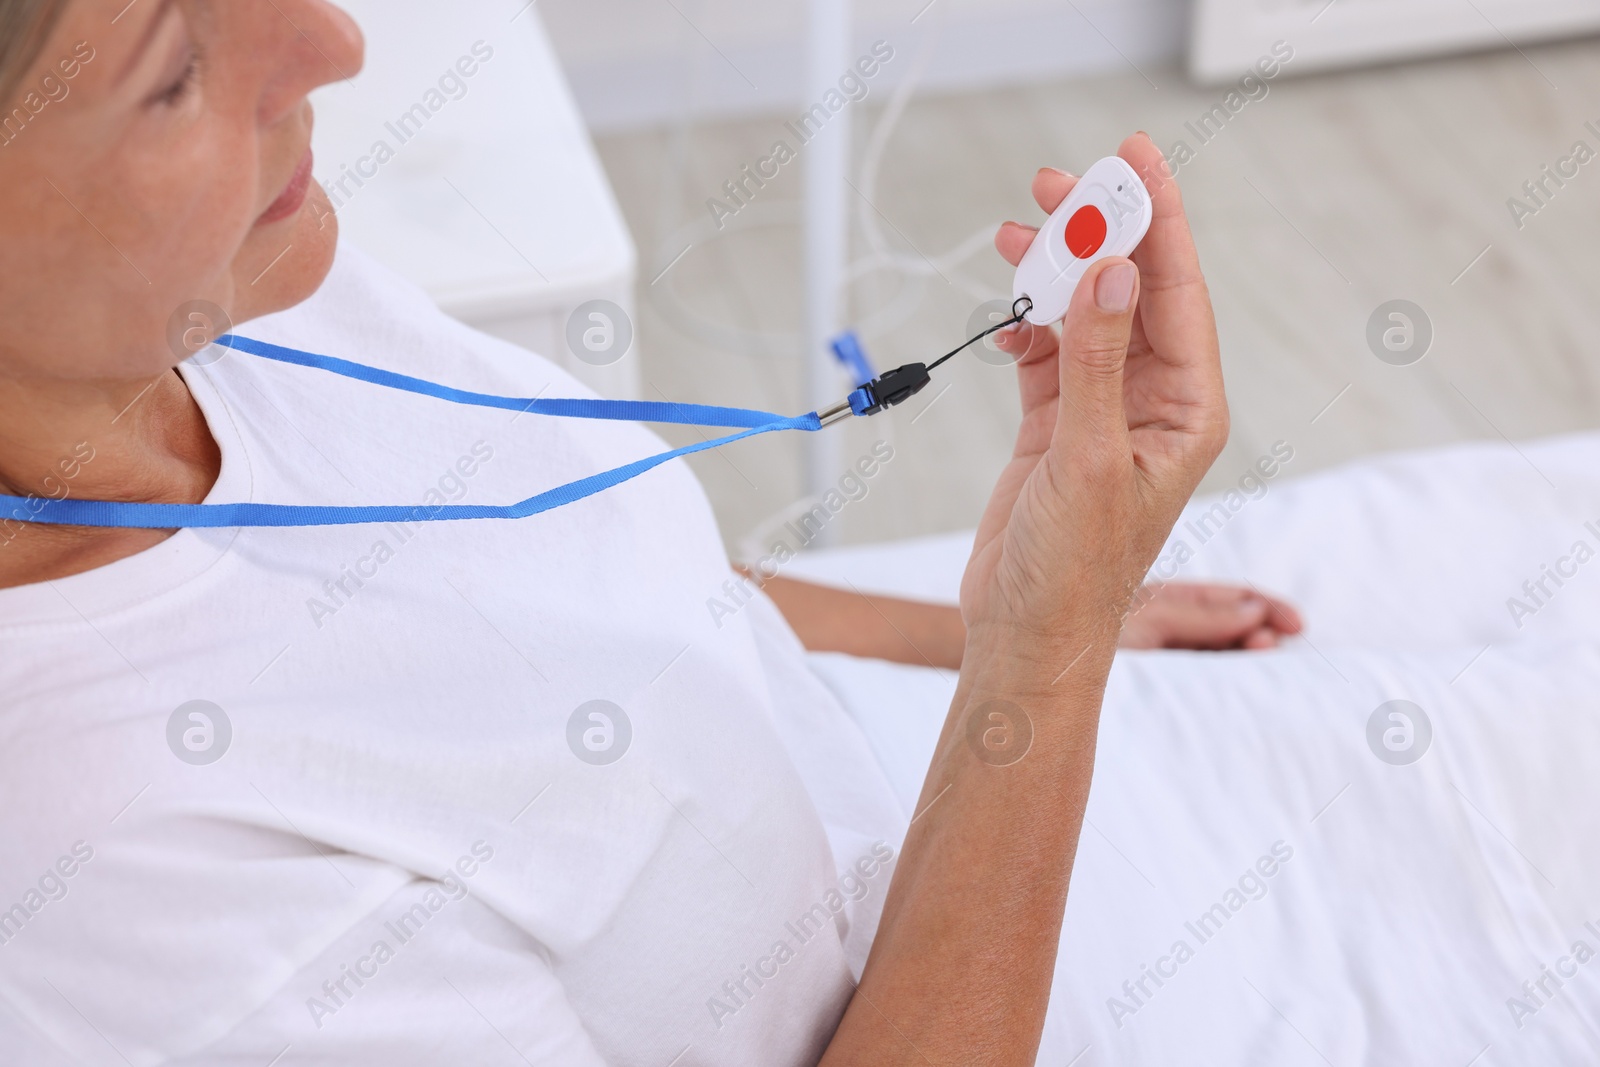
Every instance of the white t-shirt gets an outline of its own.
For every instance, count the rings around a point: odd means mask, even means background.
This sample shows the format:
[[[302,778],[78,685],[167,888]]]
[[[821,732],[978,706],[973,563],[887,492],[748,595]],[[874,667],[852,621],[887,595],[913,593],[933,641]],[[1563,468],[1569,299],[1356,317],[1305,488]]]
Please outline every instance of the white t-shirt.
[[[618,488],[529,520],[262,530],[181,531],[158,547],[84,575],[0,593],[0,1061],[9,1064],[441,1064],[783,1065],[815,1063],[846,1005],[876,924],[905,819],[857,728],[805,665],[799,644],[770,603],[758,597],[729,619],[707,609],[731,575],[709,506],[687,467],[677,461]],[[546,418],[448,404],[232,352],[183,372],[223,452],[222,474],[208,501],[356,504],[505,503],[661,450],[661,441],[636,425]],[[347,248],[315,298],[240,333],[478,390],[531,397],[590,395],[551,363],[466,329],[440,314],[418,293]]]

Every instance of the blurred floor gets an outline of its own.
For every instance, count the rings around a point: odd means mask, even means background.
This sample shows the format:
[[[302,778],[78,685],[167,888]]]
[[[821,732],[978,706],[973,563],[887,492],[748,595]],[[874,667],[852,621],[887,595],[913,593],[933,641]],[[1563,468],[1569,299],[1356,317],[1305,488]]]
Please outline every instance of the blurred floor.
[[[897,250],[937,256],[988,223],[1041,218],[1027,191],[1035,168],[1048,164],[1078,171],[1141,128],[1166,150],[1181,138],[1199,153],[1180,175],[1217,309],[1234,418],[1233,439],[1202,488],[1227,487],[1280,440],[1296,450],[1287,473],[1302,474],[1371,453],[1474,439],[1526,439],[1600,424],[1600,298],[1600,160],[1585,166],[1519,229],[1506,202],[1581,141],[1600,151],[1600,42],[1585,41],[1295,80],[1279,78],[1204,148],[1185,127],[1222,100],[1225,90],[1194,88],[1175,70],[914,101],[891,141],[874,203]],[[648,396],[800,411],[799,163],[789,165],[724,232],[697,242],[656,284],[650,284],[709,216],[705,200],[785,134],[782,116],[695,127],[684,140],[660,130],[602,137],[598,146],[642,253],[639,325]],[[1017,417],[1013,372],[966,355],[925,394],[887,416],[846,423],[846,463],[886,436],[897,452],[864,501],[848,506],[834,526],[842,543],[900,538],[973,526],[1009,448]],[[889,312],[899,323],[867,330],[863,340],[879,368],[936,356],[959,342],[980,299],[1009,293],[1010,269],[987,250],[949,274],[907,282],[886,273],[862,279],[850,292],[853,321]],[[800,496],[798,438],[783,434],[694,458],[730,545],[736,547]],[[1381,363],[1366,344],[1367,321],[1379,304],[1402,297],[1424,307],[1437,334],[1427,358],[1406,368]],[[856,141],[864,142],[884,100],[872,97],[857,111]]]

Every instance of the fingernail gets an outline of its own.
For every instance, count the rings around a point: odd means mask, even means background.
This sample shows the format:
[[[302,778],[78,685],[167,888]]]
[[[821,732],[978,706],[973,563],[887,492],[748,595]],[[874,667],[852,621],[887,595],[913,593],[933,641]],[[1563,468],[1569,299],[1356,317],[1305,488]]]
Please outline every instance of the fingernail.
[[[1045,167],[1041,169],[1041,173],[1046,172],[1070,179],[1075,177],[1069,172],[1059,168],[1053,167]]]
[[[1097,281],[1095,294],[1098,307],[1106,313],[1122,313],[1127,311],[1131,304],[1138,272],[1132,263],[1123,263],[1111,266],[1101,273]]]

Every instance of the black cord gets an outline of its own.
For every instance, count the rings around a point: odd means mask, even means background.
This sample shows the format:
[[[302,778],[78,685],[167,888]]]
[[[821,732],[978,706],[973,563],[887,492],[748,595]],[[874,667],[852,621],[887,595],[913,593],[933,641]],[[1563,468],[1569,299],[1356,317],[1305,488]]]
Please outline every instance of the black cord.
[[[821,424],[825,426],[850,415],[869,416],[902,403],[918,393],[931,382],[931,372],[970,346],[999,331],[1023,321],[1026,314],[1032,310],[1034,304],[1029,297],[1023,295],[1012,304],[1013,317],[988,328],[930,365],[915,363],[895,368],[860,386],[844,402],[817,413]]]
[[[1032,310],[1033,303],[1029,297],[1023,296],[1012,305],[1013,317],[981,332],[954,350],[941,357],[926,368],[930,373],[944,363],[972,345],[999,331],[1022,322],[1028,312]],[[1017,307],[1025,303],[1026,307],[1019,311]]]

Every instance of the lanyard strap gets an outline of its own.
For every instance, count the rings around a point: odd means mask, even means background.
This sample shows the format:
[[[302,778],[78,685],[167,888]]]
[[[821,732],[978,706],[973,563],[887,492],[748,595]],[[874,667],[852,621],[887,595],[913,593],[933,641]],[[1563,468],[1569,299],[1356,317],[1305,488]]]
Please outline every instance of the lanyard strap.
[[[742,408],[662,402],[553,398],[513,398],[464,390],[334,357],[315,354],[229,334],[214,343],[232,350],[283,363],[316,369],[367,383],[463,405],[503,409],[544,416],[736,428],[739,432],[660,453],[608,471],[570,482],[509,505],[322,506],[251,503],[211,504],[169,504],[20,497],[0,494],[0,521],[91,527],[160,529],[324,526],[402,522],[524,518],[570,504],[630,480],[669,461],[770,432],[790,430],[813,432],[844,418],[870,415],[904,402],[928,384],[931,371],[982,338],[1021,321],[1032,302],[1025,297],[1014,303],[1012,318],[988,328],[932,364],[907,364],[859,386],[842,402],[826,410],[793,417]]]
[[[317,369],[376,385],[465,405],[496,408],[546,416],[741,428],[739,432],[664,452],[594,475],[570,482],[509,505],[469,505],[331,506],[252,503],[210,504],[169,504],[16,497],[0,494],[0,518],[35,524],[154,529],[330,526],[372,523],[524,518],[581,500],[634,478],[669,461],[762,434],[784,430],[817,431],[823,422],[815,412],[793,418],[747,409],[703,405],[594,399],[516,398],[467,391],[338,358],[314,354],[228,334],[215,342],[224,347],[270,360]]]
[[[226,335],[215,341],[217,345],[274,361],[322,370],[355,380],[464,405],[496,408],[544,416],[737,428],[761,428],[785,420],[781,415],[742,408],[662,402],[552,398],[514,398],[468,391],[334,357],[314,354],[234,335]]]

